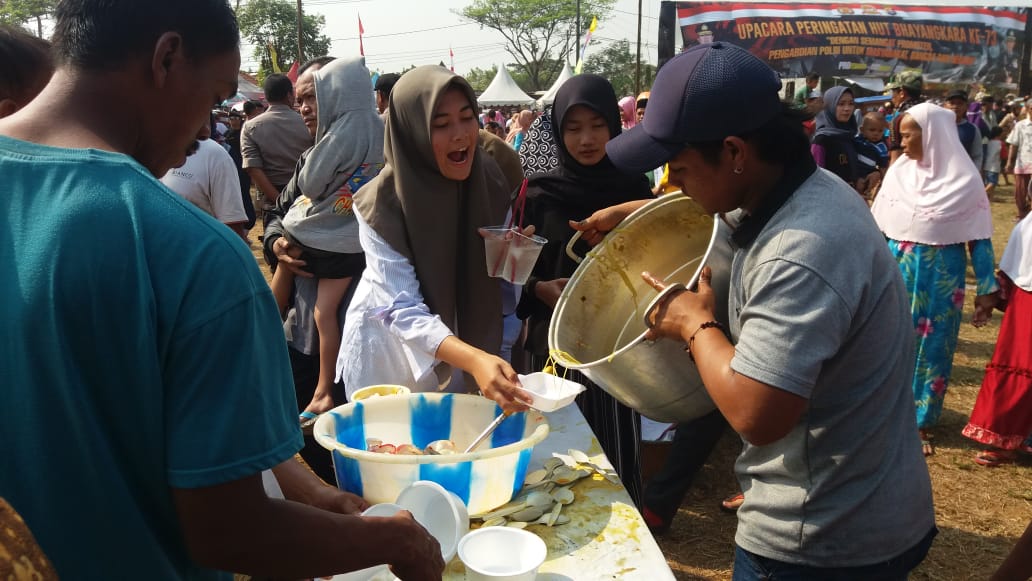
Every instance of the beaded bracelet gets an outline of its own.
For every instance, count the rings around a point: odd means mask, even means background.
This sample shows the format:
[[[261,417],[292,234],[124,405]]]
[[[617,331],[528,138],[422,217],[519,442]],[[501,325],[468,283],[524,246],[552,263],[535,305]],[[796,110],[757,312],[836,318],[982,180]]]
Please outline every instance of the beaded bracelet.
[[[696,336],[699,332],[709,328],[717,328],[724,332],[724,327],[720,322],[713,320],[702,323],[689,338],[685,350],[693,364],[695,361],[692,351],[692,347]]]

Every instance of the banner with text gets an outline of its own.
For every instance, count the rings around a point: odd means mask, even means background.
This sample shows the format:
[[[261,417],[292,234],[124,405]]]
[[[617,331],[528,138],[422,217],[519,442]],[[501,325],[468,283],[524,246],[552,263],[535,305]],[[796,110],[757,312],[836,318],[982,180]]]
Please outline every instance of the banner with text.
[[[947,6],[894,6],[853,3],[827,4],[754,2],[676,2],[676,13],[685,47],[716,41],[725,41],[747,48],[786,78],[801,77],[814,70],[823,76],[888,78],[900,70],[921,69],[926,82],[953,83],[977,83],[1009,88],[1017,87],[1027,13],[1027,8],[990,8]]]

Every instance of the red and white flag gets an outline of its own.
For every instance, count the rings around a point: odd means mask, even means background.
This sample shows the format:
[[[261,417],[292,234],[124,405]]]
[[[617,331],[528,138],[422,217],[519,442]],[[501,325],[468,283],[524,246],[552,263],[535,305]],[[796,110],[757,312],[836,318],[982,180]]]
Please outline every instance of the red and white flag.
[[[450,68],[451,72],[455,73],[454,62],[454,53],[451,47],[449,47],[450,61]]]
[[[360,15],[359,14],[358,18],[359,44],[360,42],[360,55],[364,56],[364,48],[362,35],[364,34],[364,27],[363,27]]]

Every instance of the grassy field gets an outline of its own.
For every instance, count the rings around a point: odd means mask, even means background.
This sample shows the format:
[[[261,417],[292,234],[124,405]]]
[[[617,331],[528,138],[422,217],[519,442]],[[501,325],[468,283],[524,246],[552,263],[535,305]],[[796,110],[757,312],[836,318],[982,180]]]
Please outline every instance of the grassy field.
[[[995,312],[991,324],[977,330],[969,323],[973,308],[973,277],[969,268],[967,303],[944,412],[935,432],[936,453],[927,459],[934,492],[937,525],[940,531],[927,558],[911,577],[920,580],[965,580],[986,579],[996,568],[1032,519],[1032,457],[1025,455],[1014,465],[987,469],[971,461],[981,446],[961,435],[980,388],[985,366],[991,358],[1002,314]],[[677,579],[730,579],[733,557],[735,517],[719,510],[720,500],[738,489],[732,473],[734,458],[740,448],[738,436],[727,433],[700,475],[682,506],[671,530],[657,539]],[[1002,187],[997,190],[992,206],[994,221],[994,249],[999,260],[1014,223],[1016,213],[1012,188]]]
[[[939,533],[928,557],[911,578],[922,580],[965,580],[986,579],[999,564],[1032,519],[1032,457],[1024,456],[1014,465],[990,469],[975,464],[972,460],[980,445],[960,435],[973,406],[998,333],[1001,314],[996,312],[990,325],[977,330],[969,324],[973,306],[973,275],[969,272],[969,293],[954,368],[942,418],[935,432],[936,454],[927,460],[933,484]],[[657,539],[676,577],[685,580],[714,580],[731,578],[736,517],[719,510],[719,500],[738,490],[731,466],[740,448],[738,437],[729,433],[723,438],[686,498],[670,531]],[[1002,187],[997,190],[992,206],[995,231],[993,241],[998,261],[1014,224],[1013,188]],[[257,238],[261,229],[260,224],[252,233],[254,255],[264,273],[269,277]]]

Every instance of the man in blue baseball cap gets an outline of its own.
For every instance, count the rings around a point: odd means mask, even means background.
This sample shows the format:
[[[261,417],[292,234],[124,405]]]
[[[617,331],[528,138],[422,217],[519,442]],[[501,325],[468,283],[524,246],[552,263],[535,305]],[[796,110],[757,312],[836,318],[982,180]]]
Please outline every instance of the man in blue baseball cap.
[[[694,47],[671,60],[658,73],[643,121],[606,145],[611,162],[628,171],[644,171],[668,162],[671,183],[734,226],[730,242],[734,250],[729,297],[715,297],[705,268],[697,290],[675,293],[656,310],[650,335],[686,343],[685,366],[693,360],[713,401],[745,443],[735,469],[746,498],[738,513],[734,579],[903,579],[925,556],[936,533],[929,475],[917,437],[911,388],[913,330],[901,274],[865,203],[847,184],[814,164],[801,123],[804,114],[779,100],[780,81],[776,73],[744,49],[718,42]],[[606,209],[573,226],[595,243],[641,202]],[[714,316],[716,300],[727,300],[731,328],[725,330]],[[658,291],[666,285],[646,272],[643,277]]]

